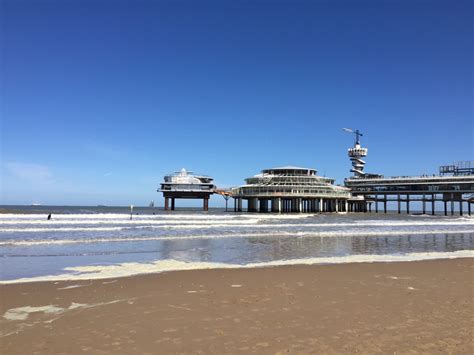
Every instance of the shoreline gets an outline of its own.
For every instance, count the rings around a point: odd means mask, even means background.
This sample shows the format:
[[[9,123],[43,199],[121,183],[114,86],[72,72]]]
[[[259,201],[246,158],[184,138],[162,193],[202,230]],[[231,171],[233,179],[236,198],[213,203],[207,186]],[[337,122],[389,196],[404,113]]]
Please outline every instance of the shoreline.
[[[42,353],[87,351],[93,353],[155,352],[170,353],[284,353],[291,351],[306,353],[329,352],[443,352],[470,353],[474,348],[471,330],[474,326],[474,258],[458,258],[407,262],[353,263],[322,265],[292,265],[245,269],[217,269],[177,271],[95,280],[55,281],[1,285],[0,323],[2,332],[0,350],[5,353]]]
[[[113,264],[67,267],[63,270],[77,273],[66,273],[14,279],[10,280],[0,280],[0,286],[29,283],[48,282],[66,282],[100,280],[148,275],[155,275],[170,272],[216,270],[236,270],[269,268],[276,267],[309,266],[338,265],[391,263],[419,262],[423,261],[465,259],[474,258],[474,250],[467,249],[450,252],[436,252],[412,253],[396,255],[388,254],[359,254],[344,256],[321,257],[272,261],[246,264],[235,264],[212,262],[185,262],[172,259],[166,259],[143,263],[133,262]]]

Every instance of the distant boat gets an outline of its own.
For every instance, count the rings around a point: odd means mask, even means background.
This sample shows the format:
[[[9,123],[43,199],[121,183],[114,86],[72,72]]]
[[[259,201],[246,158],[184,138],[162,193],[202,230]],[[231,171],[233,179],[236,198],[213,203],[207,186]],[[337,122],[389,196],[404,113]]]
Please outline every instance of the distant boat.
[[[41,206],[41,204],[39,203],[31,203],[31,206]]]
[[[154,201],[152,200],[149,205],[150,208],[153,208],[154,206]]]

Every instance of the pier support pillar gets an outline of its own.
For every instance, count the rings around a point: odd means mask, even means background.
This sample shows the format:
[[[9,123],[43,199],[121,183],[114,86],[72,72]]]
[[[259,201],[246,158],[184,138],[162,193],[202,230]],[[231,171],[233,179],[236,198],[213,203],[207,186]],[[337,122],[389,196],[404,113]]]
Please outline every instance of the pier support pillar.
[[[433,193],[432,198],[432,202],[431,200],[432,204],[432,215],[435,215],[435,196]]]
[[[319,213],[323,212],[323,200],[321,197],[319,200],[319,207],[318,211]]]
[[[238,205],[237,210],[238,212],[242,212],[242,198],[238,198],[237,200],[238,202],[237,201]]]
[[[387,197],[385,194],[384,201],[384,212],[386,215],[387,211]]]
[[[370,214],[372,211],[372,204],[369,202],[367,202],[369,209]]]
[[[422,213],[425,214],[426,214],[426,205],[425,194],[423,194],[422,201]]]
[[[301,198],[299,198],[298,201],[298,212],[301,212],[299,213],[303,212],[303,202]]]
[[[175,198],[171,198],[171,210],[175,210]]]
[[[459,211],[461,217],[463,214],[463,202],[461,199],[459,202]]]
[[[248,201],[248,212],[257,212],[258,210],[258,206],[257,208],[258,203],[258,199],[256,198],[249,198]]]
[[[406,206],[406,210],[408,215],[410,212],[410,202],[409,195],[407,195]]]
[[[397,198],[398,210],[398,214],[402,213],[401,212],[401,207],[400,194],[398,194]]]
[[[451,215],[454,215],[454,196],[455,195],[451,194],[451,201],[450,199],[451,205]]]
[[[165,196],[165,204],[164,208],[166,212],[167,211],[169,210],[169,198],[166,198]]]
[[[203,201],[203,209],[204,211],[208,211],[209,205],[209,200],[208,198],[204,198]]]
[[[375,205],[375,213],[378,213],[378,195],[375,195],[375,201],[374,199]]]
[[[468,215],[471,216],[471,202],[469,201],[467,201],[468,211]]]
[[[345,200],[345,212],[349,212],[348,209],[348,202],[349,201]]]
[[[442,201],[444,202],[444,215],[447,216],[447,201],[446,200]]]

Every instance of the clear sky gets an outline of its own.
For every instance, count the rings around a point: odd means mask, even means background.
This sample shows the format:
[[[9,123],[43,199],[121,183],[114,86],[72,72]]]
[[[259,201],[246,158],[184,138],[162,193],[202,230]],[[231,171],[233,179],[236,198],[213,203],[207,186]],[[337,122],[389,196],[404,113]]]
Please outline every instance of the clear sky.
[[[473,158],[473,1],[400,0],[254,1],[99,1],[62,0],[52,1],[2,0],[1,5],[1,179],[0,204],[23,204],[146,205],[152,198],[159,205],[163,202],[156,190],[164,174],[183,168],[213,176],[220,187],[238,186],[246,178],[265,168],[290,164],[316,168],[320,174],[336,178],[339,184],[349,174],[350,165],[346,149],[354,143],[351,135],[342,131],[342,127],[358,128],[364,132],[363,142],[369,149],[366,171],[388,175],[408,175],[437,172],[439,165]],[[222,197],[212,197],[211,206],[223,205]]]

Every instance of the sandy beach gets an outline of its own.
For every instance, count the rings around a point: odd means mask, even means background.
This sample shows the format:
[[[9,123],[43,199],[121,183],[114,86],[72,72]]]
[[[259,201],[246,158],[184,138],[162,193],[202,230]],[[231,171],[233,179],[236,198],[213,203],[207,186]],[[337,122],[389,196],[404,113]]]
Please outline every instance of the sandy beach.
[[[1,354],[104,353],[182,353],[186,354],[235,353],[279,354],[289,353],[472,353],[474,349],[473,337],[474,321],[474,258],[398,263],[376,263],[310,266],[292,266],[252,269],[183,271],[94,281],[44,282],[1,285]]]

